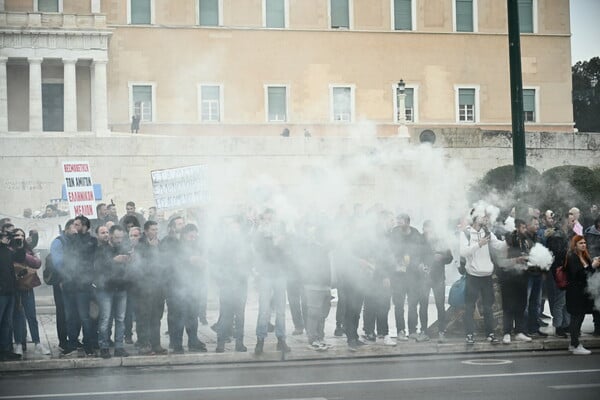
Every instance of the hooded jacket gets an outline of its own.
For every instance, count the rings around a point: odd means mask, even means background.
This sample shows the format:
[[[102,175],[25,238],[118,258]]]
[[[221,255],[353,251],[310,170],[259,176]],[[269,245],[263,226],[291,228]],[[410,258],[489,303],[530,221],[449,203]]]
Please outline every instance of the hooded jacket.
[[[465,267],[468,274],[474,276],[480,277],[491,276],[494,270],[494,265],[490,253],[490,246],[494,249],[499,250],[503,248],[505,244],[501,241],[492,233],[481,227],[479,231],[475,230],[472,226],[468,226],[464,233],[460,235],[460,255],[466,259],[466,263]],[[479,241],[484,238],[488,233],[490,236],[490,242],[482,247],[479,246]]]

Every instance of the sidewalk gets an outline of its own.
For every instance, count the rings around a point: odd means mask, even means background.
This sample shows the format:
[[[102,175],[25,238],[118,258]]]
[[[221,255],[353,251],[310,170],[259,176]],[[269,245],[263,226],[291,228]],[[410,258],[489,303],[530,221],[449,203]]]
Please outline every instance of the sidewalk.
[[[289,360],[317,360],[414,355],[474,353],[478,354],[490,352],[562,350],[567,354],[568,340],[554,337],[552,328],[543,328],[550,336],[544,339],[535,339],[530,343],[514,342],[509,345],[490,345],[480,336],[474,346],[467,346],[462,335],[448,338],[444,344],[437,343],[437,337],[432,337],[432,341],[419,343],[413,340],[398,343],[395,347],[385,346],[380,338],[375,343],[365,346],[356,352],[351,352],[347,349],[345,337],[334,337],[336,304],[333,303],[325,328],[326,341],[334,346],[327,351],[319,352],[309,349],[305,335],[292,336],[293,326],[289,311],[287,313],[286,327],[288,332],[287,342],[293,351],[284,354],[275,350],[276,340],[271,332],[265,343],[265,351],[260,357],[253,354],[256,337],[254,332],[258,308],[256,298],[249,297],[246,310],[245,344],[249,348],[247,353],[233,352],[234,343],[227,344],[225,353],[215,354],[216,335],[210,328],[210,324],[216,322],[218,315],[216,304],[209,299],[208,316],[209,325],[200,325],[198,332],[200,339],[206,343],[208,348],[208,353],[187,353],[180,355],[171,354],[160,356],[138,356],[134,345],[125,345],[125,349],[130,353],[130,357],[106,359],[86,357],[76,352],[63,357],[57,347],[58,341],[56,332],[52,298],[48,296],[41,296],[36,299],[40,313],[38,317],[41,338],[53,352],[49,357],[33,353],[33,344],[29,343],[22,362],[0,362],[0,372],[84,368],[97,368],[121,366],[154,366],[261,362]],[[593,329],[591,316],[587,316],[583,326],[582,344],[588,349],[600,349],[600,338],[589,334]],[[169,341],[168,336],[164,334],[167,329],[166,312],[161,327],[163,347],[167,348]],[[429,310],[430,323],[436,320],[436,307],[430,303]],[[396,332],[393,312],[389,312],[390,332]],[[184,345],[188,341],[184,333]]]

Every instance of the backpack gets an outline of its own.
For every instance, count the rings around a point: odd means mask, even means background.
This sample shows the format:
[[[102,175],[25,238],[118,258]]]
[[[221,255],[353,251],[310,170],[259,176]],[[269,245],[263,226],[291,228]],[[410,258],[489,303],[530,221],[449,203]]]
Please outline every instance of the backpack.
[[[557,287],[561,290],[565,290],[567,288],[568,284],[567,270],[566,269],[567,260],[568,254],[565,258],[565,260],[564,264],[556,268],[554,275],[554,279]]]
[[[29,290],[41,285],[41,282],[37,274],[37,269],[31,268],[24,264],[15,262],[14,266],[16,281],[16,285],[18,290],[25,291]]]
[[[56,285],[60,283],[60,277],[58,272],[52,262],[51,251],[45,258],[43,274],[43,279],[46,284],[51,286]],[[61,243],[64,247],[64,241],[62,237],[58,236],[57,238]]]

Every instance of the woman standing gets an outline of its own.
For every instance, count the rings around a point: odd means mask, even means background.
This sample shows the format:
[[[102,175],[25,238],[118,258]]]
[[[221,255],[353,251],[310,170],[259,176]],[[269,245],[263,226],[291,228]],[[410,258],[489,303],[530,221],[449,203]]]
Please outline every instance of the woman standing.
[[[13,322],[14,338],[16,345],[15,353],[22,355],[25,347],[27,333],[26,324],[26,320],[29,327],[32,340],[35,346],[34,351],[39,354],[49,355],[50,351],[40,340],[36,311],[34,289],[17,290],[15,308],[13,315]],[[15,250],[18,248],[24,248],[25,252],[25,257],[24,264],[30,268],[39,269],[41,265],[41,261],[33,252],[29,244],[25,239],[25,232],[18,228],[13,231],[13,238],[11,245]]]
[[[591,259],[587,250],[586,242],[584,237],[580,235],[575,235],[571,241],[566,263],[566,268],[568,280],[568,285],[566,291],[566,300],[567,310],[571,315],[570,330],[571,342],[569,349],[574,355],[588,355],[592,352],[583,347],[579,342],[579,338],[582,324],[586,314],[592,313],[594,304],[592,299],[587,291],[587,281],[589,276],[597,271],[600,266],[600,258],[598,257]]]

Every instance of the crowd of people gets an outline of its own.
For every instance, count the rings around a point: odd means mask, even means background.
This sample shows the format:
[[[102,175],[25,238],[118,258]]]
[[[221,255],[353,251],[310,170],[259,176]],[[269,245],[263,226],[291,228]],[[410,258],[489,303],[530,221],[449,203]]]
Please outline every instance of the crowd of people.
[[[594,206],[584,220],[576,207],[564,215],[530,209],[526,217],[516,218],[511,214],[499,219],[487,209],[475,207],[454,229],[452,241],[439,233],[445,230],[440,221],[426,220],[419,232],[407,214],[396,215],[377,205],[365,211],[358,204],[351,213],[342,209],[332,218],[318,212],[306,214],[290,229],[274,209],[267,208],[258,213],[247,211],[222,216],[209,228],[205,214],[194,215],[193,224],[178,213],[166,219],[164,213],[150,207],[148,218],[136,211],[135,203],[127,202],[125,215],[118,219],[115,204],[98,204],[96,220],[80,216],[67,221],[61,234],[52,241],[43,279],[53,288],[59,346],[64,355],[76,352],[92,357],[126,357],[125,343],[134,344],[140,355],[162,355],[170,353],[161,344],[161,321],[166,307],[169,348],[175,355],[184,353],[184,330],[187,338],[187,351],[207,352],[207,346],[198,336],[199,323],[206,324],[208,282],[215,282],[219,289],[219,318],[212,327],[216,334],[216,353],[225,352],[226,343],[234,342],[236,352],[246,352],[244,333],[246,305],[249,285],[258,291],[255,355],[263,353],[268,332],[275,332],[278,351],[291,352],[286,340],[286,304],[291,312],[294,336],[306,333],[308,348],[325,352],[332,346],[325,339],[324,325],[331,309],[332,287],[338,290],[335,336],[346,336],[349,352],[380,339],[385,346],[396,346],[398,341],[430,341],[428,302],[432,291],[437,311],[437,340],[445,343],[447,322],[445,269],[456,258],[460,258],[460,271],[464,276],[464,326],[467,346],[476,343],[474,313],[478,306],[484,318],[485,340],[491,344],[527,341],[548,335],[541,331],[543,302],[548,301],[556,337],[570,338],[569,350],[574,354],[590,354],[579,342],[584,315],[594,313],[594,335],[600,335],[600,313],[594,307],[593,295],[588,289],[588,280],[600,267],[600,218]],[[26,350],[27,323],[36,353],[51,354],[40,340],[36,317],[34,289],[17,289],[16,263],[37,269],[43,264],[34,250],[36,243],[35,231],[28,235],[5,218],[0,225],[0,360],[20,360]],[[495,300],[494,279],[499,283],[503,315],[501,338],[497,336],[492,306]],[[530,254],[537,242],[554,254],[551,266],[535,265]],[[565,266],[569,285],[562,291],[553,279],[557,268]],[[393,305],[396,331],[390,332],[388,317]],[[361,316],[363,335],[358,335]],[[452,242],[461,243],[454,250]]]

